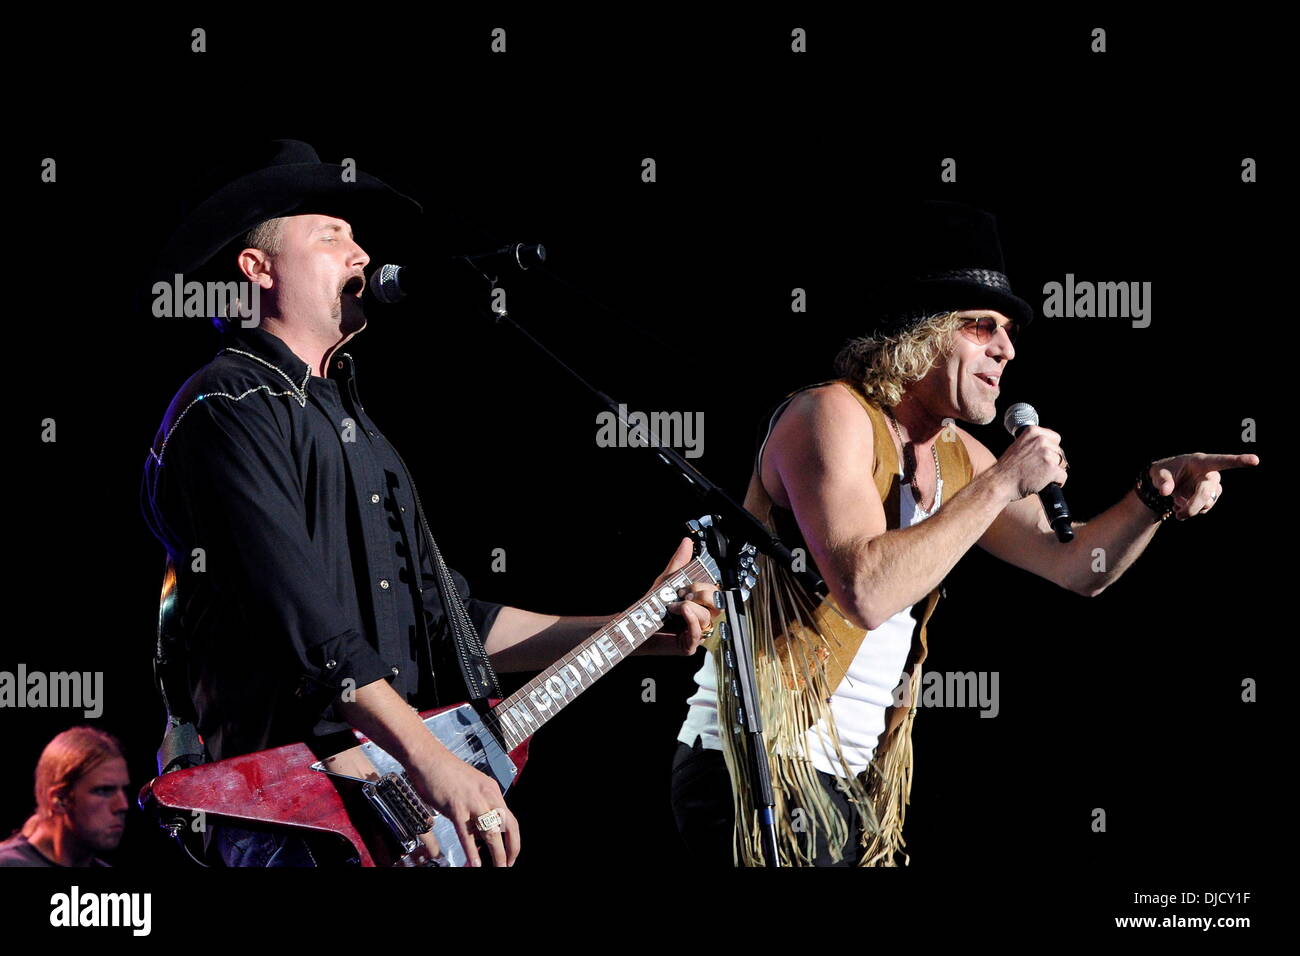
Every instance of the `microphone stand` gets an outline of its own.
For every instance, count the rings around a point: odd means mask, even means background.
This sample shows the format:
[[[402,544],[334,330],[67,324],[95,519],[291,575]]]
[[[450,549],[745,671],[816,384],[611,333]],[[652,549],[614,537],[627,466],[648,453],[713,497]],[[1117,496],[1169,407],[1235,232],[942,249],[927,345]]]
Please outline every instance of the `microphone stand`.
[[[740,702],[740,727],[724,730],[745,736],[754,811],[759,822],[764,861],[767,868],[780,866],[775,831],[774,798],[758,699],[750,628],[743,594],[754,582],[742,566],[742,560],[756,548],[777,564],[789,568],[808,593],[819,600],[829,592],[822,578],[806,568],[795,572],[795,558],[789,548],[722,488],[697,470],[673,448],[659,446],[657,435],[651,432],[645,444],[634,443],[634,447],[647,447],[704,501],[710,513],[698,523],[692,522],[692,530],[702,530],[721,571],[724,587],[718,592],[726,620],[720,624],[723,660],[733,675],[733,692]],[[510,316],[505,308],[488,308],[484,314],[496,324],[507,324],[578,383],[631,431],[623,408],[608,395],[593,386]],[[499,280],[484,273],[468,256],[457,259],[488,285],[484,291],[490,302]]]

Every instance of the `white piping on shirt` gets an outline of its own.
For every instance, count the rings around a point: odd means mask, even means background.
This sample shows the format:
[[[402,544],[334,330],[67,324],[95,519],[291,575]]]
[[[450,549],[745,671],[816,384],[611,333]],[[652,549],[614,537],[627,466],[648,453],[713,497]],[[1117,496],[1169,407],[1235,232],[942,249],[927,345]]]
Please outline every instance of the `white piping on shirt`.
[[[150,453],[161,467],[167,443],[189,410],[200,401],[213,397],[225,397],[237,402],[256,391],[266,390],[269,395],[275,397],[292,396],[301,407],[305,407],[307,399],[305,389],[311,374],[311,366],[305,366],[305,376],[301,385],[295,385],[292,379],[281,369],[258,356],[242,350],[224,347],[221,352],[229,352],[247,357],[273,370],[288,382],[292,391],[282,392],[274,392],[269,385],[254,386],[237,395],[221,392],[213,392],[201,394],[191,401],[173,422],[157,453],[150,447]]]

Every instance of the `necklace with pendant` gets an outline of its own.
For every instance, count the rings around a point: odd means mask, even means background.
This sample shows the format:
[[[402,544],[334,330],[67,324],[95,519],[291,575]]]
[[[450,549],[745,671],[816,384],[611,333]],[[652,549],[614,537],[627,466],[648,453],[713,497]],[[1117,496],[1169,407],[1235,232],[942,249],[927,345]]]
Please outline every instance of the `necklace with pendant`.
[[[922,498],[915,476],[917,464],[913,444],[904,442],[896,420],[891,409],[885,408],[886,414],[903,450],[904,462],[904,480],[910,484],[913,494],[915,503],[920,507]],[[936,446],[932,443],[931,448],[935,467],[936,481],[936,500],[938,492],[938,484],[941,479],[940,464]]]

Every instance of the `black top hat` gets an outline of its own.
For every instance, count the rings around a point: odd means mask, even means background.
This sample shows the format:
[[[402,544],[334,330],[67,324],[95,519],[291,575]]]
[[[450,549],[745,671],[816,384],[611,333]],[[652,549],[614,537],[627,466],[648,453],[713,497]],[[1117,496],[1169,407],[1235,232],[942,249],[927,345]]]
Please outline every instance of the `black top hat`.
[[[181,222],[167,242],[155,268],[155,276],[170,278],[173,273],[193,274],[201,271],[223,248],[265,220],[288,215],[325,214],[347,219],[357,234],[384,225],[399,225],[420,215],[421,206],[368,173],[354,170],[346,179],[344,166],[324,163],[310,144],[295,140],[263,141],[232,155],[228,153],[218,165],[206,171],[194,189]]]
[[[991,214],[959,202],[927,201],[894,209],[887,226],[877,233],[884,239],[880,282],[868,296],[868,309],[876,331],[901,333],[927,315],[948,311],[988,309],[999,311],[1022,327],[1030,323],[1035,315],[1029,303],[1012,293],[1005,269],[995,218]]]

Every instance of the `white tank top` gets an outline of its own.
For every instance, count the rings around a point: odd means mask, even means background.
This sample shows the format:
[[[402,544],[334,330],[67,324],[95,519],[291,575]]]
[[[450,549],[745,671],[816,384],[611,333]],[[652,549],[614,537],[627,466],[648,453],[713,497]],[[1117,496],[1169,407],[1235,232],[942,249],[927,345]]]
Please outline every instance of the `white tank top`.
[[[885,710],[892,705],[910,650],[916,622],[910,606],[899,611],[864,638],[845,675],[832,695],[831,708],[850,775],[855,776],[868,768],[880,735],[885,729]],[[718,727],[717,678],[712,654],[706,654],[703,665],[694,677],[699,689],[686,701],[690,708],[677,739],[691,747],[698,736],[704,749],[722,750]],[[808,750],[814,767],[828,773],[837,774],[830,738],[823,719],[807,731]],[[909,487],[900,486],[900,528],[915,525],[937,511],[942,501],[943,479],[938,477],[934,505],[929,513],[917,506]],[[773,424],[783,409],[784,405],[773,415]]]

